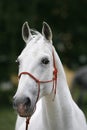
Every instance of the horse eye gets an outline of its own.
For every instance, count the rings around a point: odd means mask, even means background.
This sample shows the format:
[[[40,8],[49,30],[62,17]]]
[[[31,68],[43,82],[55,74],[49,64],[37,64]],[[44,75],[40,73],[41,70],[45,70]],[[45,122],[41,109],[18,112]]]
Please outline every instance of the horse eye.
[[[43,58],[41,62],[46,65],[47,64],[49,63],[49,59],[47,58]]]

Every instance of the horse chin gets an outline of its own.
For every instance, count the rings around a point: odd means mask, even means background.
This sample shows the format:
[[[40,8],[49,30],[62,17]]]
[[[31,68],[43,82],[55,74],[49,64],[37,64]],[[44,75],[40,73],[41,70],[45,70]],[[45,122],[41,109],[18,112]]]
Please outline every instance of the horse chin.
[[[27,117],[31,118],[32,114],[33,116],[33,112],[31,113],[23,112],[25,113],[18,112],[19,116],[22,117]]]
[[[22,117],[27,117],[31,118],[32,114],[23,113],[19,113],[19,116]]]

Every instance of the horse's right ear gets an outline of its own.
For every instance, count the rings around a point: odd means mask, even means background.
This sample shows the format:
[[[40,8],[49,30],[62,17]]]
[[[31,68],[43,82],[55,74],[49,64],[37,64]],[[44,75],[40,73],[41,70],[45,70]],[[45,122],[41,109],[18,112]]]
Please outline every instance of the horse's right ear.
[[[22,37],[26,44],[27,44],[31,36],[30,28],[29,27],[28,22],[25,22],[22,27]]]
[[[45,22],[43,22],[42,32],[43,36],[47,39],[46,40],[52,41],[52,32],[50,26]]]

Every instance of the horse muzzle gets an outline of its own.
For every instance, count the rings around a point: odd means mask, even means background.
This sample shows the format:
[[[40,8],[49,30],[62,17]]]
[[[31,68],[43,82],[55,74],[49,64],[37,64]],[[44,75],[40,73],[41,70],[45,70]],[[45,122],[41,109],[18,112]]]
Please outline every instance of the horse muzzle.
[[[21,98],[17,99],[19,98],[14,98],[13,101],[13,107],[21,117],[31,117],[33,113],[34,109],[31,104],[31,101],[29,97],[25,97],[27,98]]]

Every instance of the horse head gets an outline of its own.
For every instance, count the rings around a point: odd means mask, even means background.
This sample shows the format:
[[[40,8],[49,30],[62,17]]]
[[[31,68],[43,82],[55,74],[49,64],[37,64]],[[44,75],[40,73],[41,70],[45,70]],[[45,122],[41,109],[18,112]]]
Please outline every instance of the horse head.
[[[38,32],[31,29],[30,28],[27,22],[26,21],[23,25],[22,30],[22,37],[26,45],[21,54],[18,56],[17,61],[19,65],[19,79],[18,88],[16,93],[14,97],[14,102],[13,100],[14,107],[17,111],[20,116],[25,117],[31,117],[35,109],[37,101],[41,98],[46,95],[48,95],[52,92],[54,80],[56,79],[56,77],[55,75],[57,71],[56,71],[54,58],[52,44],[52,33],[51,29],[47,23],[43,22],[42,33],[42,34]],[[54,70],[55,68],[55,72]]]

